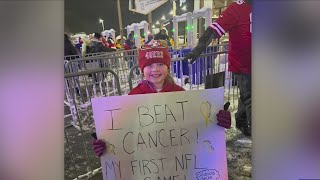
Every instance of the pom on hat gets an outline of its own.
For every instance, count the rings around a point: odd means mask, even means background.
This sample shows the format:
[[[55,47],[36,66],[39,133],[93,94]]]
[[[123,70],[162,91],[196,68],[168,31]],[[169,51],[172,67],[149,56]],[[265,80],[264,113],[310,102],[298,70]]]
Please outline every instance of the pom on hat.
[[[144,67],[154,63],[162,63],[166,65],[169,69],[171,60],[169,52],[167,47],[160,41],[152,41],[147,45],[141,46],[141,48],[139,50],[139,60],[138,60],[140,68],[143,72]]]

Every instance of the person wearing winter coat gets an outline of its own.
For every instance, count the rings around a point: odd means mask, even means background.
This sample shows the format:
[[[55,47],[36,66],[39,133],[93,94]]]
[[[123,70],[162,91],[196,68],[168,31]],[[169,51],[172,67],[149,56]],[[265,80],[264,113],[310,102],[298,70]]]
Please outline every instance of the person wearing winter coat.
[[[112,49],[116,49],[115,42],[112,37],[112,33],[111,35],[110,33],[107,39],[108,47]]]
[[[172,45],[169,38],[168,33],[167,35],[167,30],[166,29],[162,29],[159,33],[155,35],[154,40],[163,40],[167,42],[168,46],[171,46]]]
[[[68,35],[66,34],[64,34],[64,56],[71,55],[77,55],[77,52],[74,46],[70,40]]]
[[[134,34],[132,33],[131,32],[128,36],[128,37],[125,41],[124,47],[126,51],[127,50],[134,49],[135,48],[134,41],[134,36],[133,38]]]
[[[191,59],[190,63],[194,62],[212,41],[218,39],[227,32],[229,33],[228,60],[228,70],[232,72],[235,75],[240,92],[240,96],[239,100],[237,113],[235,114],[236,126],[245,136],[251,136],[251,44],[252,24],[251,26],[252,15],[251,0],[239,0],[230,4],[220,17],[213,22],[205,31],[199,39],[198,45],[188,54],[185,56],[184,60],[188,60]]]
[[[115,50],[110,48],[109,48],[105,46],[102,42],[102,37],[100,33],[94,33],[94,37],[91,41],[91,47],[92,51],[91,53],[107,52],[110,52]]]
[[[147,37],[147,38],[144,44],[148,44],[153,40],[154,36],[151,34],[150,33]]]
[[[64,56],[75,55],[77,55],[77,51],[76,49],[70,40],[68,35],[66,34],[64,34]],[[69,60],[71,59],[66,59]]]

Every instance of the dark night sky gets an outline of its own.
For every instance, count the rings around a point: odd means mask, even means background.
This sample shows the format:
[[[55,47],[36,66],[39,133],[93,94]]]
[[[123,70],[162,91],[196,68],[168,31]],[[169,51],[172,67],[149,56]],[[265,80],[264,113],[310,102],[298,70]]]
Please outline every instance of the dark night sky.
[[[88,34],[95,32],[102,32],[102,26],[99,22],[99,18],[103,19],[105,28],[107,30],[112,28],[116,30],[116,34],[120,33],[119,32],[119,28],[117,12],[117,0],[65,0],[65,32],[75,33],[78,32],[84,32]],[[123,28],[133,23],[138,23],[145,19],[148,23],[148,19],[147,15],[136,13],[129,11],[129,0],[120,0],[122,17]],[[164,15],[168,18],[168,15],[172,8],[172,4],[170,0],[152,12],[152,19],[154,24],[158,20]],[[186,0],[188,1],[182,5],[187,5],[187,11],[193,11],[194,1],[192,0]],[[179,1],[177,1],[177,15],[180,15],[184,13],[179,6]]]

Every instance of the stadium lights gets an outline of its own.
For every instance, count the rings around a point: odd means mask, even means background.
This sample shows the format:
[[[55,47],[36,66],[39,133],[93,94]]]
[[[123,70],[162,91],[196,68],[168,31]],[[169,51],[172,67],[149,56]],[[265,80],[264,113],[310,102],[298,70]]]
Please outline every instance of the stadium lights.
[[[100,17],[99,22],[100,23],[102,24],[103,32],[104,30],[104,19],[103,21]]]

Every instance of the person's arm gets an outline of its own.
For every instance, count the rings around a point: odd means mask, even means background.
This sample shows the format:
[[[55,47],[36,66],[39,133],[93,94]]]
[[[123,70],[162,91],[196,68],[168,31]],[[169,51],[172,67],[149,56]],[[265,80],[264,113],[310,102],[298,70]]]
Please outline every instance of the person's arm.
[[[205,49],[212,41],[212,40],[217,38],[219,37],[216,33],[211,27],[207,27],[207,28],[203,34],[199,39],[199,41],[196,47],[189,53],[184,57],[184,61],[185,60],[191,59],[190,63],[192,64],[200,55]]]
[[[203,34],[199,39],[198,45],[188,54],[185,56],[184,60],[186,60],[191,59],[190,63],[193,63],[200,55],[205,49],[212,41],[213,39],[217,39],[221,37],[222,36],[236,25],[239,18],[239,13],[237,9],[237,3],[232,3],[232,4],[228,6],[226,10],[222,13],[223,14],[209,26],[207,28]]]
[[[103,45],[101,45],[101,47],[99,48],[101,48],[100,52],[111,52],[115,50],[113,49],[112,49]]]

